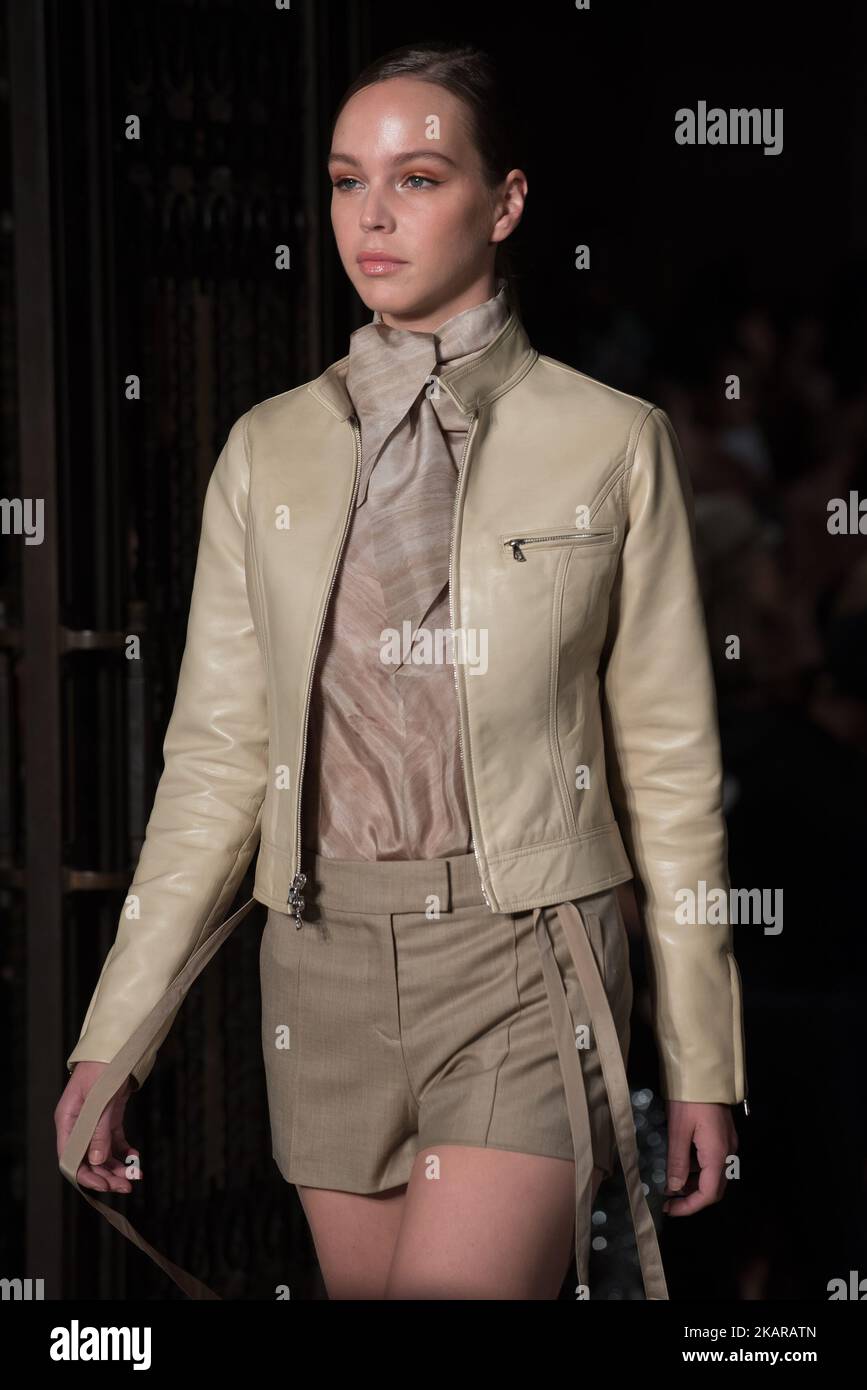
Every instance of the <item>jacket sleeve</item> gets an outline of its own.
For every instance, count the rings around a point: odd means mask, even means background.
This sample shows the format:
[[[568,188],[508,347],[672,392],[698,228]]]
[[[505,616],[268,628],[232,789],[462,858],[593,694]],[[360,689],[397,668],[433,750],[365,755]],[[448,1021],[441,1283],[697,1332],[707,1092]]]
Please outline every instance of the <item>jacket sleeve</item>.
[[[740,976],[726,910],[719,924],[684,920],[679,890],[722,889],[729,904],[727,834],[722,808],[722,774],[716,694],[696,564],[693,492],[679,443],[666,412],[653,406],[640,425],[631,463],[627,459],[625,536],[611,600],[610,622],[603,662],[603,707],[609,787],[635,875],[635,887],[644,926],[644,944],[664,1099],[735,1104],[746,1097],[745,1055]]]
[[[250,471],[247,436],[249,413],[235,421],[213,470],[206,493],[185,643],[174,705],[163,745],[164,763],[138,864],[120,918],[116,936],[104,963],[76,1045],[66,1062],[70,1071],[78,1060],[109,1061],[150,1011],[199,943],[225,918],[257,846],[267,778],[269,735],[265,668],[254,627],[246,589],[245,543]],[[132,1075],[141,1086],[175,1017],[176,1009]]]

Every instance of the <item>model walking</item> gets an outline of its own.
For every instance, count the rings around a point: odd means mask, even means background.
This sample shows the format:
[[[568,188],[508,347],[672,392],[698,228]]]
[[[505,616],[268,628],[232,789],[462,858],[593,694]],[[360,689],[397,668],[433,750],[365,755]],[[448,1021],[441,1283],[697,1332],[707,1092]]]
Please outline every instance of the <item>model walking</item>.
[[[262,1033],[275,1161],[301,1195],[330,1298],[556,1298],[574,1246],[582,1296],[587,1296],[591,1203],[602,1178],[623,1162],[647,1297],[668,1297],[655,1232],[641,1184],[626,1074],[633,982],[616,884],[637,879],[669,1131],[668,1183],[686,1194],[671,1207],[686,1215],[723,1196],[725,1159],[738,1149],[730,1106],[746,1097],[740,982],[729,926],[682,921],[679,890],[728,886],[715,696],[695,568],[689,481],[666,413],[542,355],[529,342],[498,256],[522,215],[528,179],[510,160],[508,124],[490,60],[477,50],[425,45],[389,54],[356,79],[337,111],[328,161],[335,237],[344,269],[373,316],[319,379],[257,404],[234,424],[208,487],[186,646],[154,809],[131,891],[139,915],[122,919],[68,1066],[75,1071],[57,1108],[59,1152],[96,1080],[120,1092],[96,1131],[85,1162],[67,1172],[82,1188],[126,1190],[122,1112],[131,1082],[143,1083],[190,980],[199,971],[257,847],[254,898],[270,908],[262,943]]]

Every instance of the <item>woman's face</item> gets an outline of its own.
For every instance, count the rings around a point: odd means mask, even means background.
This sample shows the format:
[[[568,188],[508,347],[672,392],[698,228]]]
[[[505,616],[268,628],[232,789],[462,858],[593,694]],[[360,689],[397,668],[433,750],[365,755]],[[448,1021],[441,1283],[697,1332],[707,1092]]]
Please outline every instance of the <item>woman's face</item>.
[[[352,96],[336,123],[327,170],[333,185],[331,216],[338,249],[345,271],[368,309],[378,309],[387,324],[431,332],[452,315],[493,295],[496,243],[504,239],[520,219],[527,184],[520,170],[512,170],[498,189],[491,191],[484,180],[479,157],[464,125],[469,113],[463,103],[440,85],[401,76],[368,87]]]

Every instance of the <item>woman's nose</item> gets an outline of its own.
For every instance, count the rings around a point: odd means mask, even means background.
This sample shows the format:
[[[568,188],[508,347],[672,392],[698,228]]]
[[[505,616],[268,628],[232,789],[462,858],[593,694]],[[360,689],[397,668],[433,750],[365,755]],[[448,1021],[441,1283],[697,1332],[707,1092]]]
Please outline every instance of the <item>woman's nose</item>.
[[[393,228],[394,220],[390,212],[385,198],[378,194],[368,193],[365,198],[360,218],[360,225],[366,230]]]

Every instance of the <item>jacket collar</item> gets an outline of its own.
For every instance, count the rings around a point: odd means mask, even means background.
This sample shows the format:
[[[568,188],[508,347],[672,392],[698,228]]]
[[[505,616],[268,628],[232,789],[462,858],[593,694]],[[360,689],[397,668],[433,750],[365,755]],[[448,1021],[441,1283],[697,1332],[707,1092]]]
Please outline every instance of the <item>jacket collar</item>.
[[[468,416],[514,386],[535,362],[540,353],[531,345],[521,320],[512,306],[509,317],[484,351],[468,363],[445,366],[439,376],[439,380],[451,394],[462,413]],[[353,405],[345,384],[349,359],[348,355],[331,364],[320,376],[309,383],[307,388],[316,399],[342,421],[353,415]]]

